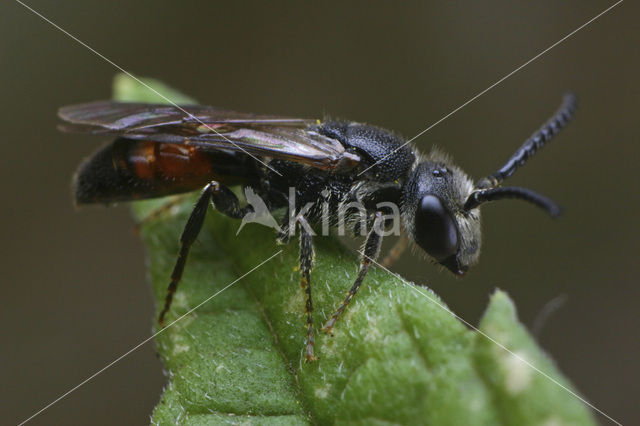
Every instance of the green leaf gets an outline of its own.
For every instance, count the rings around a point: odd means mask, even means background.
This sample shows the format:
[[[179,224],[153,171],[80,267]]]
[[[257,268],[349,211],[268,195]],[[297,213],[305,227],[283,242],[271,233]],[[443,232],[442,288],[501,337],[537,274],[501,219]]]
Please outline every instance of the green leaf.
[[[474,425],[516,424],[521,425],[570,425],[595,424],[590,411],[574,396],[479,333],[466,328],[427,287],[417,287],[379,268],[372,270],[359,293],[336,326],[334,337],[318,333],[316,340],[317,363],[303,363],[305,334],[304,293],[299,284],[296,241],[283,248],[276,246],[273,230],[251,223],[235,236],[240,223],[212,211],[192,252],[167,321],[171,322],[231,283],[280,250],[284,251],[157,336],[157,347],[169,376],[169,383],[153,414],[152,423],[194,425],[232,424],[273,425],[326,424],[376,425],[401,424]],[[316,237],[316,266],[311,276],[317,329],[342,300],[355,278],[358,266],[356,254],[331,237]],[[144,225],[141,233],[148,250],[149,274],[158,308],[161,308],[178,249],[178,239],[195,198],[191,196]],[[479,329],[570,390],[571,386],[518,321],[513,304],[504,292],[495,292]],[[134,100],[153,102],[161,101],[155,94],[139,90],[131,81],[116,86],[115,98]],[[139,220],[166,203],[167,199],[135,203],[133,212]]]
[[[113,99],[125,102],[171,103],[167,100],[177,104],[198,104],[196,100],[170,87],[157,79],[133,77],[127,74],[121,73],[115,76],[112,83]]]

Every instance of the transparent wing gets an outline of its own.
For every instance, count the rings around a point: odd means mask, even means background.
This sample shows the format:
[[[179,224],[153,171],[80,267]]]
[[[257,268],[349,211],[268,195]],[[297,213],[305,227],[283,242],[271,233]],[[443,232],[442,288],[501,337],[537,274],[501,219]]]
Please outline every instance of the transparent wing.
[[[99,101],[91,103],[68,106],[59,109],[59,117],[67,123],[60,126],[63,131],[120,136],[130,139],[141,139],[167,143],[186,144],[195,144],[210,148],[249,153],[256,156],[276,158],[302,163],[321,169],[348,169],[356,166],[360,160],[357,155],[347,152],[337,140],[323,136],[312,130],[316,120],[233,112],[208,106],[186,105],[178,108],[171,105]]]

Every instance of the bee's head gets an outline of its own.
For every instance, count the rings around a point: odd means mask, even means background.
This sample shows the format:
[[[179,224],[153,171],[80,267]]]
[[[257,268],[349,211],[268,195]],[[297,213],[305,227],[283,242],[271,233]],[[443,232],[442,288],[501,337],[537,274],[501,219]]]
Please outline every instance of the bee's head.
[[[466,201],[474,189],[473,183],[464,172],[453,164],[448,157],[434,150],[429,156],[427,160],[420,163],[415,167],[404,189],[402,208],[403,222],[411,240],[421,248],[431,258],[457,275],[463,275],[478,258],[481,241],[479,208],[465,209]]]
[[[499,185],[509,177],[566,125],[572,117],[576,109],[576,97],[569,92],[564,98],[560,107],[553,116],[520,147],[502,167],[492,174],[480,180],[474,185],[467,175],[452,163],[447,156],[437,151],[432,152],[420,163],[415,166],[408,179],[403,194],[402,211],[403,223],[411,239],[438,263],[458,275],[463,275],[478,258],[481,240],[479,207],[482,203],[509,198],[527,201],[545,210],[553,217],[560,215],[560,208],[551,200],[529,189],[518,187],[503,187]]]
[[[483,203],[507,198],[520,199],[532,203],[545,210],[553,217],[560,215],[560,208],[551,200],[529,189],[518,187],[503,187],[499,185],[504,178],[499,173],[481,179],[475,186],[469,177],[444,154],[434,151],[423,161],[415,166],[404,188],[401,212],[404,226],[411,240],[421,248],[433,260],[457,275],[462,275],[478,260],[481,241],[480,212],[478,207]]]

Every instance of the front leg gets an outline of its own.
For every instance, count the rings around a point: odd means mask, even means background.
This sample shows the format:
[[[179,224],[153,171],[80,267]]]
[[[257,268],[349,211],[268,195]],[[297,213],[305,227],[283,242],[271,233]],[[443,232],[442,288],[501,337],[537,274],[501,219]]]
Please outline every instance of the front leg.
[[[358,275],[341,306],[335,312],[321,330],[326,333],[331,334],[334,326],[336,322],[357,292],[365,277],[372,263],[375,262],[380,252],[383,230],[383,217],[382,212],[374,212],[373,225],[367,237],[361,259],[360,267]]]
[[[406,249],[408,245],[409,241],[408,237],[406,233],[402,233],[397,241],[386,256],[383,259],[380,263],[383,267],[388,269],[399,259],[402,254]]]
[[[187,193],[174,196],[162,205],[155,208],[148,214],[143,218],[135,223],[134,228],[134,232],[137,236],[140,231],[146,224],[151,222],[157,219],[163,215],[167,213],[176,206],[182,203],[185,199],[191,195],[191,193]]]

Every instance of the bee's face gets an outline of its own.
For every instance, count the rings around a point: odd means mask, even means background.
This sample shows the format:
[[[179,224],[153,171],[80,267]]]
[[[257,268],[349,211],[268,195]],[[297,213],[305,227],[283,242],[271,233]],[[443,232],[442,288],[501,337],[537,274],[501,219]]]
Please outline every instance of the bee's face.
[[[417,165],[413,171],[405,188],[403,202],[403,220],[410,237],[428,256],[457,275],[463,275],[478,258],[481,239],[479,209],[464,210],[464,203],[473,189],[472,181],[444,155],[436,152],[429,155],[428,160]]]

